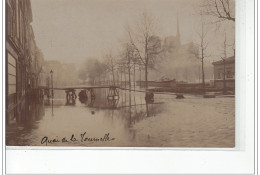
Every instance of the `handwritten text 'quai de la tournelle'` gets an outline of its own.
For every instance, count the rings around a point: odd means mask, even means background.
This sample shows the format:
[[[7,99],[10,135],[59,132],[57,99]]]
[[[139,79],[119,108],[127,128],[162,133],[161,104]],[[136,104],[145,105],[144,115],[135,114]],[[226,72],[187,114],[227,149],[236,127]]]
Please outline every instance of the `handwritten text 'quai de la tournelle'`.
[[[109,133],[104,134],[104,136],[102,137],[88,137],[86,134],[86,132],[83,133],[79,135],[81,136],[77,137],[73,134],[69,137],[64,137],[60,139],[57,135],[55,138],[49,138],[48,136],[44,136],[41,140],[41,144],[43,145],[43,144],[47,146],[48,144],[61,143],[66,143],[83,142],[103,142],[112,141],[116,139],[114,138],[110,138]]]

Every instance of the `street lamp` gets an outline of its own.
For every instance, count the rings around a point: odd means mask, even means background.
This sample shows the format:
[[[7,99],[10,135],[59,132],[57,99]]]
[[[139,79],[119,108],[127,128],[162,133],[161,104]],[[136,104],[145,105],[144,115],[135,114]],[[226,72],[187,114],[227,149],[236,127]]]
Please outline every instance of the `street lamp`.
[[[54,97],[53,88],[53,70],[50,71],[51,76],[52,88],[52,99]]]

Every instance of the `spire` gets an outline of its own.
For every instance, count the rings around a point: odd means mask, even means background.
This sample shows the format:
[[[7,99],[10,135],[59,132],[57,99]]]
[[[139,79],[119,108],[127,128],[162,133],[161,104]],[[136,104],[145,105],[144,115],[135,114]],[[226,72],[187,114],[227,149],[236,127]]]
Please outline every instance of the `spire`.
[[[176,36],[178,40],[178,44],[180,45],[181,44],[180,39],[180,35],[179,26],[179,22],[178,13],[177,15],[177,31]]]

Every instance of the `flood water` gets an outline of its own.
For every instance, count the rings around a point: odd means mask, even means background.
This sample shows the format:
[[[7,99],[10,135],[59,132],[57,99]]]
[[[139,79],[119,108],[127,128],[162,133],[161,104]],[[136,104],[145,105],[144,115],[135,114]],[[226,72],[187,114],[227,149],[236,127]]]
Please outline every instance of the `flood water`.
[[[26,99],[23,105],[21,114],[13,120],[9,121],[6,127],[6,142],[8,146],[95,146],[132,147],[132,146],[145,147],[233,147],[235,143],[235,99],[230,97],[220,97],[208,99],[201,97],[203,96],[185,95],[185,99],[176,99],[175,95],[155,94],[153,103],[149,104],[145,101],[144,92],[131,92],[123,90],[119,90],[119,100],[107,100],[108,90],[104,89],[95,89],[96,98],[91,100],[90,96],[86,102],[80,102],[78,97],[73,105],[66,103],[66,96],[64,91],[54,91],[54,99],[39,101],[30,100]],[[77,95],[80,92],[76,91]]]

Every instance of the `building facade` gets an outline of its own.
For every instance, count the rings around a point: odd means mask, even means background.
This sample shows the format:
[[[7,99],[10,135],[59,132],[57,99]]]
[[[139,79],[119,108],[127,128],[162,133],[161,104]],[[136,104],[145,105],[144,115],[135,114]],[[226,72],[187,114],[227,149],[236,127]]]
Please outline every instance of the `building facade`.
[[[37,55],[37,50],[39,50],[36,45],[32,28],[31,24],[32,20],[32,13],[31,4],[30,0],[6,0],[6,50],[5,54],[6,64],[6,115],[8,119],[12,119],[19,115],[22,107],[22,103],[26,95],[32,92],[32,88],[37,88],[37,82],[34,87],[30,87],[30,83],[34,81],[33,78],[37,77],[37,73],[40,71],[39,67],[40,61],[38,61],[43,59],[43,55],[41,56]]]
[[[212,63],[214,67],[214,86],[217,88],[223,89],[224,87],[228,89],[233,90],[235,89],[235,56],[233,56],[231,57],[217,61]]]

